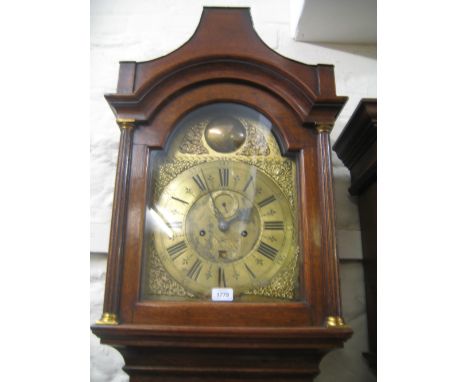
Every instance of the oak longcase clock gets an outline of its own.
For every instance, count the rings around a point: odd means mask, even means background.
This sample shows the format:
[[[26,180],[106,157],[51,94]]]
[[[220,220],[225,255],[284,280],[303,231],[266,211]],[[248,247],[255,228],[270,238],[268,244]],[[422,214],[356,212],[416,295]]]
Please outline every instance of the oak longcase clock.
[[[307,65],[282,57],[267,47],[255,33],[248,8],[204,8],[199,28],[187,43],[169,55],[143,63],[121,62],[117,93],[106,96],[121,129],[103,316],[91,329],[103,342],[116,347],[124,357],[130,381],[261,381],[280,380],[311,381],[318,373],[318,363],[327,351],[340,346],[352,333],[341,318],[339,278],[336,252],[333,191],[329,133],[346,99],[335,95],[333,67],[328,65]]]

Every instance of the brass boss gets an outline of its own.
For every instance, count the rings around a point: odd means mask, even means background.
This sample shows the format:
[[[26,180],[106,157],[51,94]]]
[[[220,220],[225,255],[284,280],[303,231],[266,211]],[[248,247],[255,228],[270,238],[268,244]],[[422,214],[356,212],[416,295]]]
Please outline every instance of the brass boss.
[[[225,153],[229,153],[234,151],[241,147],[241,145],[245,142],[246,136],[246,131],[243,125],[237,119],[226,116],[222,116],[213,119],[207,126],[205,130],[205,139],[208,145],[215,151]]]

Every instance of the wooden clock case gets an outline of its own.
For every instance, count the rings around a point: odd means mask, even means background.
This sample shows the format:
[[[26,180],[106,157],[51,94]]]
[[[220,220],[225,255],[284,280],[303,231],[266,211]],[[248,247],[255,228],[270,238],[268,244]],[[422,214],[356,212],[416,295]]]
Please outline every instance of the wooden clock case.
[[[125,359],[125,369],[132,382],[155,381],[272,381],[311,381],[319,373],[318,364],[327,351],[341,346],[352,333],[341,318],[339,276],[336,250],[333,188],[329,133],[347,98],[336,96],[333,67],[329,65],[306,65],[281,56],[266,46],[255,33],[248,8],[205,8],[197,31],[188,42],[167,56],[141,63],[121,61],[117,93],[106,96],[121,129],[106,281],[103,317],[91,328],[101,341],[118,349]],[[301,301],[274,303],[233,303],[154,301],[140,301],[139,294],[142,260],[143,231],[146,203],[149,151],[164,149],[173,128],[180,119],[196,108],[216,102],[238,103],[253,108],[267,117],[275,127],[274,133],[284,153],[297,158],[299,198],[299,237],[302,253],[300,279]]]
[[[360,219],[363,254],[364,279],[365,283],[369,352],[364,354],[373,370],[377,371],[377,231],[377,99],[368,98],[361,100],[333,147],[338,156],[350,171],[351,175],[351,186],[348,190],[350,194],[358,197],[358,203]]]

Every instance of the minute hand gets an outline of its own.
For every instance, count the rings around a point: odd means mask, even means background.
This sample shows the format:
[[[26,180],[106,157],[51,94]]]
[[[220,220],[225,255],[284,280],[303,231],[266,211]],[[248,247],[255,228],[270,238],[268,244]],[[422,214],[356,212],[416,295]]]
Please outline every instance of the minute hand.
[[[221,231],[225,231],[226,222],[223,217],[216,205],[214,199],[212,195],[212,192],[206,179],[203,170],[200,170],[208,190],[209,195],[211,199],[213,206],[215,210],[215,214],[218,221],[218,227]]]

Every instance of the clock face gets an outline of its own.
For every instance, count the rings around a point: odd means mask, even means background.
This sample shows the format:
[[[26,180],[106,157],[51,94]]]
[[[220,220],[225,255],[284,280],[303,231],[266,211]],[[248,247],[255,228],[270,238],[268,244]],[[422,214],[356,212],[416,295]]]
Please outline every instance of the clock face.
[[[154,213],[160,225],[164,224],[167,229],[155,231],[156,248],[161,260],[169,274],[188,290],[203,294],[210,294],[213,287],[231,287],[238,293],[257,285],[267,284],[293,254],[290,250],[293,236],[293,218],[286,198],[273,180],[255,166],[239,162],[224,160],[204,163],[186,170],[169,183],[162,193],[154,209]]]
[[[267,300],[288,300],[297,298],[299,252],[297,243],[296,212],[295,162],[290,158],[281,156],[278,144],[271,132],[271,125],[263,116],[243,106],[230,104],[217,104],[205,107],[189,116],[180,124],[166,151],[151,153],[150,168],[152,173],[151,190],[147,210],[145,259],[143,272],[142,297],[146,299],[205,299],[210,297],[213,288],[232,288],[236,301]]]

